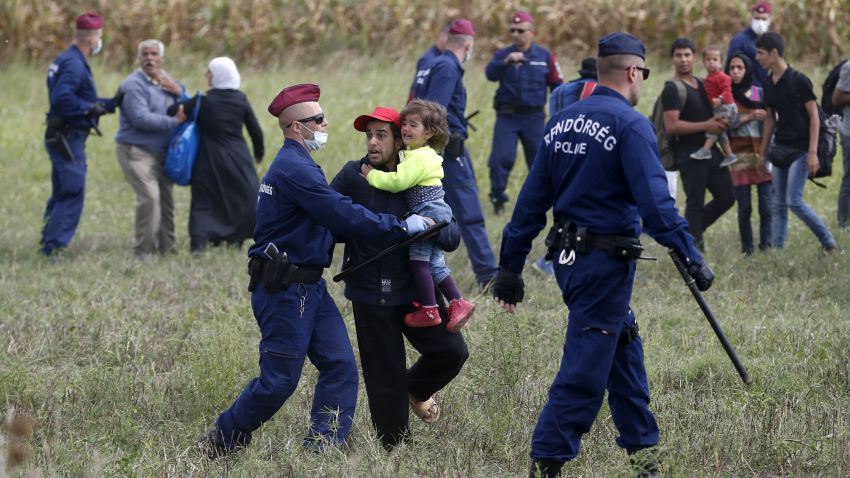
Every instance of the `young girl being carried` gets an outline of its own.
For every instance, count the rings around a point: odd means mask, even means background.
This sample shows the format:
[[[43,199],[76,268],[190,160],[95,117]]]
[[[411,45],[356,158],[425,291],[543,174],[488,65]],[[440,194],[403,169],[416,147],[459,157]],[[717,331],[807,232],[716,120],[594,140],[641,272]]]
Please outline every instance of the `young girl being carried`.
[[[395,172],[387,172],[375,170],[367,164],[362,165],[361,173],[372,187],[391,192],[405,191],[409,208],[416,213],[440,221],[450,221],[452,216],[451,207],[444,201],[442,157],[436,151],[442,151],[449,139],[446,109],[438,103],[414,98],[401,112],[401,135],[407,150],[399,151],[400,161]],[[408,327],[427,327],[439,325],[441,321],[437,308],[435,284],[449,301],[447,330],[452,333],[459,331],[474,313],[475,305],[463,298],[445,263],[444,253],[431,239],[411,244],[409,251],[409,261],[420,302],[415,304],[417,311],[405,315],[404,322]]]

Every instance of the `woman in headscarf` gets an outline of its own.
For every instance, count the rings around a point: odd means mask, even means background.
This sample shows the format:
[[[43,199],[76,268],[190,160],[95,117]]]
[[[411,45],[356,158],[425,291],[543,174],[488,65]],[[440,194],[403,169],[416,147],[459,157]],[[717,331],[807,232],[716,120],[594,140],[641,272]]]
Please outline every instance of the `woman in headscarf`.
[[[243,241],[252,237],[255,223],[255,209],[259,184],[254,162],[259,163],[264,155],[264,147],[262,131],[245,94],[240,91],[240,75],[233,60],[227,57],[217,57],[210,62],[205,75],[209,83],[210,88],[201,100],[197,123],[200,134],[199,148],[192,172],[189,230],[192,251],[204,250],[209,244],[216,245],[223,243],[239,247]],[[253,161],[242,133],[243,124],[247,129],[253,144]],[[196,98],[185,101],[185,113],[190,119],[193,115]]]
[[[765,166],[764,158],[760,158],[762,125],[766,115],[761,87],[753,85],[754,72],[752,62],[746,54],[739,52],[730,57],[726,66],[726,73],[732,78],[732,92],[739,111],[740,124],[735,124],[729,133],[732,149],[738,160],[730,169],[738,206],[738,222],[743,254],[749,255],[755,251],[753,233],[751,223],[751,186],[756,186],[758,199],[759,225],[759,250],[764,250],[770,247],[771,220],[771,175]]]

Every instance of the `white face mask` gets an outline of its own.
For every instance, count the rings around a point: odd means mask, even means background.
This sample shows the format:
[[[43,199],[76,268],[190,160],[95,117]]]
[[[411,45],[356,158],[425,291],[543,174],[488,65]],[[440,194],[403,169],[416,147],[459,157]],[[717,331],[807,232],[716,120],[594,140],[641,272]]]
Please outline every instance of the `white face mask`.
[[[753,32],[760,36],[767,32],[770,24],[770,20],[763,20],[753,19],[751,22],[751,28]]]
[[[102,49],[103,45],[103,41],[102,38],[99,38],[97,44],[94,48],[91,53],[92,57],[100,53]]]
[[[302,134],[302,139],[304,139],[305,147],[310,151],[317,151],[327,143],[328,139],[328,133],[319,131],[315,131],[311,130],[302,124],[302,126],[313,134],[313,138],[309,139],[304,138]]]
[[[471,58],[473,53],[473,46],[469,46],[471,47],[465,52],[463,63],[464,63],[468,62]]]

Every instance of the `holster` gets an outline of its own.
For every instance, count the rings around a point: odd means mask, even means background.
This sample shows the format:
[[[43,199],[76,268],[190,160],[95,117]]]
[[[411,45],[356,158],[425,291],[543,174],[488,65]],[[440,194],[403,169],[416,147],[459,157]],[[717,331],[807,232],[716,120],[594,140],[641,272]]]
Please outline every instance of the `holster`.
[[[291,283],[314,283],[320,280],[323,272],[323,268],[310,268],[300,267],[290,263],[285,253],[279,253],[271,261],[257,256],[251,256],[248,265],[249,280],[248,291],[253,293],[260,282],[270,294],[286,290]]]
[[[67,161],[74,161],[75,157],[66,136],[69,130],[69,128],[64,119],[58,116],[47,116],[47,127],[45,133],[45,142],[47,146],[55,150]]]
[[[449,140],[444,149],[444,156],[448,159],[455,159],[463,156],[464,150],[464,141],[463,137],[457,134],[450,134]]]

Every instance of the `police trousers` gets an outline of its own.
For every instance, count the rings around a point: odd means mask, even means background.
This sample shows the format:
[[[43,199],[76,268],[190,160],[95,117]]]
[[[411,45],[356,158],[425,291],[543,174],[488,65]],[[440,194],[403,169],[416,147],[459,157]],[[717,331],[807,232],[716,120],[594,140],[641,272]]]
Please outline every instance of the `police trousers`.
[[[79,223],[83,209],[85,190],[85,183],[87,167],[85,145],[88,135],[87,131],[72,129],[65,135],[74,157],[72,161],[67,159],[52,146],[45,145],[51,164],[51,176],[52,190],[43,215],[44,223],[42,233],[40,252],[48,256],[55,250],[67,247],[74,235]]]
[[[390,449],[401,442],[408,434],[409,416],[408,393],[422,402],[443,388],[458,375],[469,355],[468,350],[461,333],[449,334],[444,326],[419,328],[410,328],[403,323],[404,315],[414,311],[411,305],[381,306],[352,302],[353,311],[363,375],[372,423],[383,446]],[[406,353],[404,338],[422,355],[408,368],[406,364]],[[445,310],[440,310],[446,324]]]
[[[490,197],[493,201],[502,202],[508,199],[505,193],[509,176],[515,163],[517,154],[517,140],[521,140],[526,163],[529,170],[542,140],[545,121],[545,115],[543,111],[529,113],[509,114],[497,113],[493,136],[491,153],[488,162],[491,186]]]
[[[445,192],[445,201],[449,204],[458,223],[477,282],[482,283],[488,281],[496,275],[498,268],[495,256],[489,242],[483,213],[478,195],[478,190],[474,172],[468,151],[465,147],[463,156],[456,158],[446,157],[443,162],[444,174],[443,185]]]
[[[577,255],[573,265],[555,264],[555,276],[569,310],[566,338],[560,368],[553,383],[533,434],[531,458],[560,462],[568,461],[578,456],[582,434],[589,431],[600,409],[606,390],[613,421],[619,433],[617,445],[627,449],[638,449],[657,445],[660,431],[648,406],[650,399],[641,338],[621,343],[620,336],[624,329],[634,326],[635,318],[629,305],[634,280],[635,262],[611,257],[606,251],[597,251]]]
[[[250,381],[232,406],[220,415],[216,424],[217,431],[229,448],[250,443],[252,433],[276,413],[296,389],[306,357],[319,371],[311,409],[311,422],[308,438],[322,437],[334,444],[341,443],[350,432],[356,404],[358,381],[357,367],[344,322],[332,298],[326,289],[325,280],[310,284],[291,284],[286,290],[272,294],[260,283],[252,296],[252,307],[262,336],[259,348],[259,376]],[[300,307],[303,299],[303,313]]]

